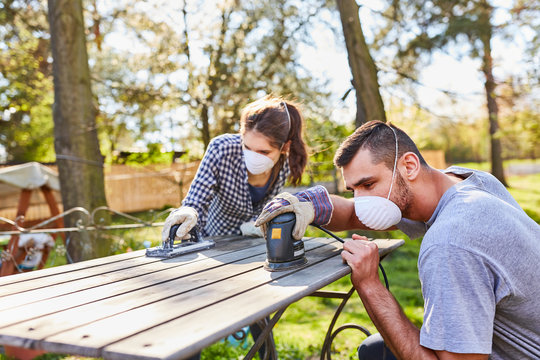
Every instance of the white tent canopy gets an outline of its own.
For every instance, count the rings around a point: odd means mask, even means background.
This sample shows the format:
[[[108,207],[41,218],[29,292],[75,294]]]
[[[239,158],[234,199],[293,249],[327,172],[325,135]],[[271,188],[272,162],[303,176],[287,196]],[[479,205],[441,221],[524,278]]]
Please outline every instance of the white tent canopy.
[[[11,219],[15,218],[21,197],[22,190],[38,190],[44,185],[53,190],[53,193],[57,203],[61,206],[60,187],[58,174],[53,169],[36,162],[31,162],[23,164],[0,168],[0,216]],[[30,207],[26,215],[26,220],[35,219],[41,219],[50,217],[50,212],[45,199],[41,191],[32,191],[30,199]]]
[[[44,185],[46,185],[52,189],[58,191],[60,190],[58,175],[57,173],[47,167],[36,162],[30,162],[24,164],[7,167],[0,170],[0,196],[16,193],[19,193],[21,189],[37,189]]]
[[[0,170],[0,195],[7,193],[11,187],[18,192],[22,189],[37,189],[45,185],[54,190],[60,191],[60,184],[57,173],[47,167],[36,162],[30,162],[25,164],[10,166]]]

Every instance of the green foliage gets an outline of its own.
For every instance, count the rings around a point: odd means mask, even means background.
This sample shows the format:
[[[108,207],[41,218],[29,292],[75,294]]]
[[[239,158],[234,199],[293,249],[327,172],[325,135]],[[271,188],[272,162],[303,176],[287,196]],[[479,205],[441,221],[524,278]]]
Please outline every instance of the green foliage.
[[[337,149],[344,139],[354,131],[353,126],[339,125],[333,123],[327,120],[327,117],[320,117],[310,116],[306,118],[306,133],[305,137],[309,150],[310,155],[308,166],[302,180],[302,184],[306,185],[311,184],[315,181],[331,181],[335,178],[337,170],[332,162]]]
[[[489,111],[491,115],[478,119],[466,119],[460,114],[451,118],[435,115],[431,115],[436,126],[423,133],[421,138],[434,137],[434,142],[427,141],[429,148],[438,143],[438,148],[445,150],[448,162],[488,160],[492,141],[502,141],[502,158],[535,158],[538,151],[538,131],[533,129],[539,118],[535,96],[531,89],[537,87],[538,79],[536,75],[538,68],[534,49],[538,49],[540,37],[532,35],[538,33],[538,6],[517,0],[503,6],[492,1],[449,0],[415,1],[387,1],[388,6],[380,19],[387,23],[376,36],[374,45],[384,56],[379,63],[394,70],[398,84],[418,104],[423,102],[416,95],[416,87],[423,84],[417,75],[433,58],[434,53],[459,59],[466,57],[478,60],[478,67],[490,88],[488,97],[497,101],[500,112],[497,120],[497,107],[492,103]],[[491,74],[499,65],[497,60],[493,61],[490,46],[499,46],[522,36],[525,40],[523,45],[529,49],[528,58],[522,61],[519,69],[520,75],[527,71],[529,76],[519,75],[519,79],[491,79]],[[440,89],[447,95],[451,106],[457,108],[461,95]],[[407,130],[417,127],[420,119],[406,115],[410,122]],[[506,87],[516,87],[504,100],[503,82]],[[489,126],[498,128],[497,134],[489,135]],[[498,169],[498,156],[493,156]],[[485,106],[484,101],[477,106]]]
[[[393,101],[387,114],[388,118],[392,123],[406,131],[416,143],[420,150],[434,149],[443,150],[447,164],[452,164],[466,162],[471,162],[475,163],[489,160],[490,143],[488,133],[488,123],[485,117],[466,119],[440,119],[424,110],[410,106],[405,105],[401,102]],[[528,105],[518,107],[514,110],[506,108],[499,118],[500,132],[504,159],[534,159],[539,157],[540,151],[540,113]],[[485,169],[490,169],[488,164]]]
[[[129,154],[126,158],[121,159],[117,158],[115,162],[118,163],[129,165],[139,166],[151,164],[172,164],[173,152],[162,152],[162,144],[151,144],[147,144],[148,152],[134,153]]]
[[[511,111],[507,114],[500,117],[501,131],[501,140],[503,147],[503,158],[508,159],[530,158],[535,159],[540,157],[540,112],[532,107],[526,108],[520,111]]]
[[[18,1],[5,1],[0,9],[0,72],[0,146],[4,147],[7,154],[7,160],[16,162],[35,161],[41,161],[45,162],[54,160],[52,115],[51,111],[53,99],[51,68],[49,49],[48,30],[45,7],[42,1],[29,1],[22,3]]]
[[[540,182],[540,174],[533,174],[535,175],[519,176],[514,176],[509,178],[509,182],[510,188],[508,189],[512,195],[520,205],[533,220],[540,224],[540,189],[538,185]]]

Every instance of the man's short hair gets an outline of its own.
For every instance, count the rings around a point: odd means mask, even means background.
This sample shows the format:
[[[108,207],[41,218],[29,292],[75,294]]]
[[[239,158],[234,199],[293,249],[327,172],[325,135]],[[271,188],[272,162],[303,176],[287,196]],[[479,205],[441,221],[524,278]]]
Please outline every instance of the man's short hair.
[[[395,139],[392,129],[394,129],[398,140],[398,159],[406,152],[414,152],[418,157],[422,166],[428,166],[412,139],[402,130],[391,124],[387,124],[378,120],[373,120],[362,125],[341,144],[336,153],[334,159],[335,166],[339,167],[343,167],[350,163],[359,150],[364,149],[368,149],[372,155],[373,163],[377,164],[383,161],[389,169],[393,169],[396,152]]]

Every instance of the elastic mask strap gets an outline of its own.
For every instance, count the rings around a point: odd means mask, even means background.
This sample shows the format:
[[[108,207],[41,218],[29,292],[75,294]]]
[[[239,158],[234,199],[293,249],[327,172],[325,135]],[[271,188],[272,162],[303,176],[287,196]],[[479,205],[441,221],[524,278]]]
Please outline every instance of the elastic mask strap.
[[[396,150],[395,151],[395,160],[393,170],[392,180],[388,196],[387,197],[388,201],[391,194],[395,177],[397,163],[398,155],[398,142],[397,135],[394,129],[389,125],[387,126],[393,131],[395,139]]]
[[[291,129],[291,120],[290,116],[286,103],[282,101],[280,104],[283,106],[286,112],[288,120],[289,127],[287,128],[289,128],[287,134],[289,134]]]

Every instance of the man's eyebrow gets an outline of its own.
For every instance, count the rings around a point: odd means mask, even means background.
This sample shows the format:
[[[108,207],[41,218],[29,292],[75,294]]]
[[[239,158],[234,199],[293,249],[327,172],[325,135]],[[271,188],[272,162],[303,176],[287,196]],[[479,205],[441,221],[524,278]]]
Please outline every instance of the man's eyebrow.
[[[349,186],[346,187],[347,190],[352,191],[353,191],[353,188],[357,187],[367,182],[373,181],[374,177],[373,176],[370,176],[362,178],[353,184],[352,183],[352,188]]]

